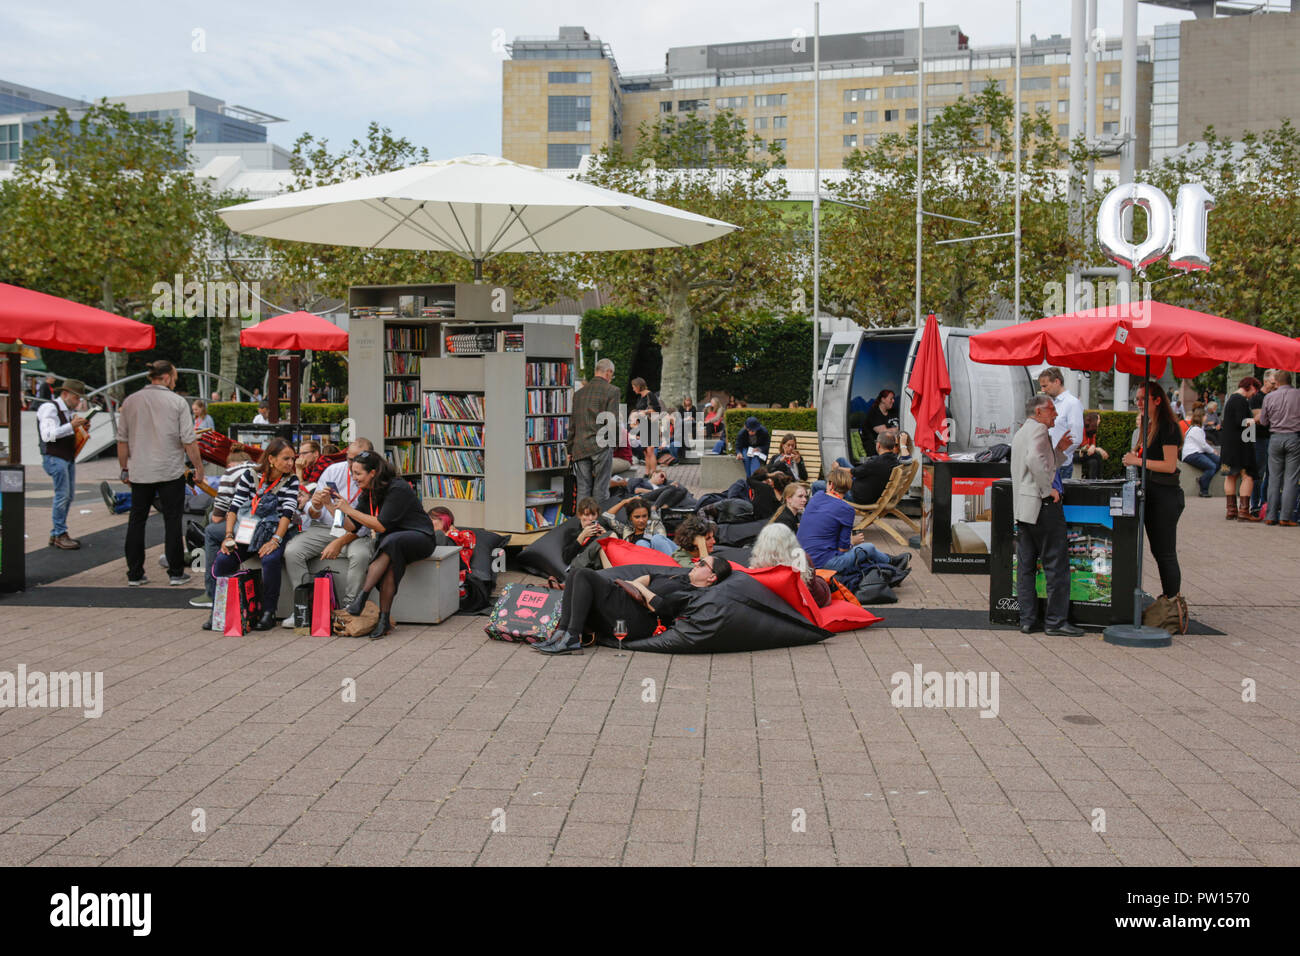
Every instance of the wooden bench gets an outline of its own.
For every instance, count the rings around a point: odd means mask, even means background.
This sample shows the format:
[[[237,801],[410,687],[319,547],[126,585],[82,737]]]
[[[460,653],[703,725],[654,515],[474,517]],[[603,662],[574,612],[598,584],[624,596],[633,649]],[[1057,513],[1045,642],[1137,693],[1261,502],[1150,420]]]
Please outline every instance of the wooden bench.
[[[779,443],[785,434],[792,434],[796,437],[799,451],[807,470],[809,481],[817,480],[822,477],[822,463],[818,433],[806,431],[795,431],[772,436],[772,448],[773,454],[779,454]]]

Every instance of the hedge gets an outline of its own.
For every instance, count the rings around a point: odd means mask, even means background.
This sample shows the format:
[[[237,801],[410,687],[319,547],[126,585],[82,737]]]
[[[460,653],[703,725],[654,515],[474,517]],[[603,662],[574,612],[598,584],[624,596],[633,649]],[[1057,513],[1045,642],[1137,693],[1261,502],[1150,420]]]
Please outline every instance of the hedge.
[[[817,412],[813,409],[775,409],[739,408],[725,411],[725,424],[728,443],[728,447],[734,449],[737,436],[744,427],[745,420],[751,416],[758,419],[768,431],[773,441],[773,446],[770,450],[775,454],[776,449],[775,445],[786,432],[817,432]]]
[[[1114,478],[1123,477],[1124,467],[1121,459],[1130,449],[1132,433],[1137,424],[1137,413],[1132,411],[1117,411],[1096,410],[1100,417],[1097,434],[1097,443],[1106,450],[1110,457],[1103,462],[1102,478]]]
[[[258,412],[257,403],[237,402],[208,403],[208,413],[212,416],[216,430],[228,434],[230,425],[251,423]],[[347,404],[304,404],[300,406],[302,422],[312,424],[330,424],[343,422],[349,412]],[[282,402],[280,406],[281,422],[288,418],[288,403]]]

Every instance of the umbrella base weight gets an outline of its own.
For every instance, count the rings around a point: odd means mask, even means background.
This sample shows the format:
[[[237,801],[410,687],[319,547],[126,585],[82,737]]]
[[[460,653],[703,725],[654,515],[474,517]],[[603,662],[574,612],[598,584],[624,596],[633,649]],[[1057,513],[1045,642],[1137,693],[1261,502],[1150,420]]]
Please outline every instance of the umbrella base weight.
[[[1105,642],[1120,646],[1142,648],[1158,648],[1172,646],[1172,637],[1165,629],[1131,624],[1119,624],[1106,627],[1102,636]]]

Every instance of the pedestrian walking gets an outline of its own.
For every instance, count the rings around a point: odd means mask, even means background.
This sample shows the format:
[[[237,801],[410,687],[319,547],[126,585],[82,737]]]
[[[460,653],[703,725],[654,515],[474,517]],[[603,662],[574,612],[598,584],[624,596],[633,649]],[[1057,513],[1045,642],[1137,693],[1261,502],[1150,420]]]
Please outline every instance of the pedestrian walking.
[[[1294,527],[1297,523],[1294,517],[1297,497],[1297,485],[1300,480],[1300,391],[1292,386],[1292,372],[1285,370],[1275,370],[1272,374],[1276,387],[1262,402],[1259,424],[1270,429],[1268,466],[1269,473],[1272,477],[1268,490],[1267,524]]]
[[[117,450],[122,482],[131,485],[132,503],[125,542],[128,585],[137,586],[147,583],[144,571],[145,525],[156,494],[164,522],[165,549],[170,586],[185,585],[191,578],[185,571],[182,531],[186,462],[187,458],[198,476],[205,471],[197,442],[192,411],[188,402],[173,391],[179,375],[170,361],[157,360],[149,365],[149,385],[127,397],[119,410]]]
[[[1255,423],[1254,432],[1254,451],[1256,470],[1256,480],[1250,497],[1249,510],[1252,520],[1260,520],[1261,512],[1268,499],[1269,483],[1269,459],[1271,439],[1271,429],[1265,424],[1260,424],[1263,403],[1266,397],[1277,388],[1278,384],[1274,370],[1268,370],[1263,373],[1257,390],[1250,398],[1250,409]]]
[[[602,502],[608,497],[612,466],[613,446],[617,439],[617,419],[621,396],[619,389],[612,385],[615,364],[605,357],[597,362],[591,382],[574,394],[568,440],[569,459],[575,471],[577,486],[577,498],[594,497]]]
[[[54,482],[54,497],[52,507],[52,524],[48,546],[66,550],[80,549],[80,542],[68,536],[67,516],[75,491],[76,428],[87,427],[88,421],[74,411],[85,398],[86,386],[76,379],[66,379],[59,390],[57,397],[40,406],[37,411],[43,468]]]
[[[1063,433],[1054,446],[1050,435],[1059,415],[1052,397],[1045,393],[1032,396],[1026,404],[1027,419],[1013,438],[1011,453],[1011,474],[1015,515],[1017,527],[1016,580],[1022,633],[1031,634],[1037,629],[1036,569],[1041,558],[1046,581],[1047,599],[1044,619],[1045,631],[1049,636],[1081,636],[1084,630],[1069,623],[1070,570],[1067,552],[1067,530],[1058,476],[1072,437]]]
[[[1224,406],[1223,423],[1220,432],[1221,462],[1228,468],[1225,480],[1226,520],[1259,521],[1251,512],[1252,494],[1259,476],[1256,453],[1258,431],[1251,411],[1251,400],[1260,388],[1260,381],[1251,375],[1241,379],[1237,390],[1227,398]]]

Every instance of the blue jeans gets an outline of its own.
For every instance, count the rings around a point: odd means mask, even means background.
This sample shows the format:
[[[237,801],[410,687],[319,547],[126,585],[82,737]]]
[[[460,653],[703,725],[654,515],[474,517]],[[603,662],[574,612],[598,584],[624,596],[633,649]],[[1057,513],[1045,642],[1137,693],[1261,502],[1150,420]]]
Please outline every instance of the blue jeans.
[[[284,548],[282,545],[261,560],[263,611],[274,613],[277,608],[281,584]],[[235,554],[218,553],[213,563],[212,573],[219,577],[227,577],[238,572],[243,560],[256,554],[243,545],[236,545]]]
[[[1058,477],[1063,482],[1072,478],[1073,472],[1073,460],[1071,459],[1058,468]]]
[[[721,438],[713,445],[712,454],[718,455],[723,453],[725,451],[726,443],[725,438]]]
[[[54,489],[54,497],[52,509],[52,524],[51,537],[56,537],[67,533],[66,519],[73,498],[75,483],[75,463],[50,455],[43,455],[43,469],[53,479]]]
[[[649,540],[643,539],[636,542],[640,546],[647,547],[671,556],[675,551],[677,547],[675,543],[669,538],[661,534],[655,534]]]
[[[215,585],[214,566],[222,543],[226,536],[226,523],[223,517],[222,521],[208,523],[204,530],[205,571],[204,575],[205,583],[205,588],[209,597],[214,597]]]
[[[762,456],[753,456],[745,454],[742,461],[745,473],[745,477],[748,478],[761,467],[765,467],[766,461]]]
[[[1183,461],[1203,472],[1198,479],[1198,483],[1201,494],[1208,494],[1211,482],[1220,469],[1221,461],[1219,457],[1211,454],[1198,452],[1186,456]]]
[[[1257,477],[1253,485],[1250,506],[1251,513],[1258,514],[1262,506],[1267,500],[1269,485],[1269,451],[1272,438],[1271,434],[1261,440],[1257,439],[1254,447]],[[1276,517],[1270,514],[1269,518]]]
[[[867,568],[880,565],[891,565],[890,556],[869,543],[865,542],[853,547],[846,551],[824,559],[818,564],[818,568],[839,571],[857,566]]]

